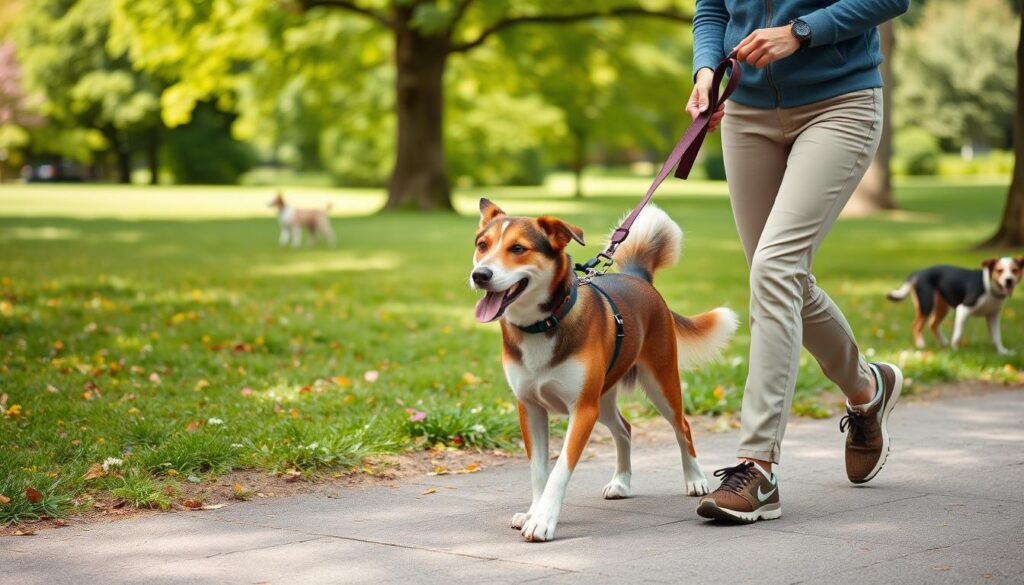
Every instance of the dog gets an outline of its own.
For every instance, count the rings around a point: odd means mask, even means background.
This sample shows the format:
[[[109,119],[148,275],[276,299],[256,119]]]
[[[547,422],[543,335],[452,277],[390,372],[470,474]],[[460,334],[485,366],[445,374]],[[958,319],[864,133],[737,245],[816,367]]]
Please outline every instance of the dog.
[[[989,258],[983,261],[980,270],[971,270],[949,265],[937,265],[912,273],[901,287],[888,293],[887,298],[897,303],[912,294],[917,314],[911,327],[916,348],[925,348],[923,329],[928,325],[936,341],[942,346],[950,345],[954,350],[960,346],[967,318],[974,316],[984,316],[987,321],[991,340],[999,354],[1012,353],[1001,344],[1000,314],[1003,306],[1021,280],[1024,267],[1024,256],[1013,257]],[[954,325],[951,345],[947,341],[939,327],[951,308],[954,310]]]
[[[686,493],[695,497],[708,493],[708,483],[696,456],[689,425],[684,415],[679,370],[716,358],[739,324],[735,312],[722,307],[690,318],[672,312],[652,284],[656,271],[678,261],[683,233],[665,212],[651,205],[644,209],[614,257],[621,271],[581,282],[576,279],[566,247],[572,242],[585,243],[582,229],[551,216],[535,218],[509,216],[489,200],[481,198],[479,231],[476,235],[470,287],[485,293],[474,310],[478,322],[500,320],[503,342],[502,360],[507,381],[518,400],[519,421],[532,475],[532,502],[527,512],[514,514],[510,523],[527,541],[548,541],[554,537],[567,485],[597,420],[610,430],[617,452],[616,472],[601,493],[606,500],[630,497],[630,426],[617,407],[617,393],[640,385],[661,415],[672,425],[680,449]],[[561,452],[551,470],[548,464],[549,414],[569,415],[569,425]]]
[[[278,211],[278,220],[281,230],[279,241],[279,246],[286,246],[290,241],[293,247],[300,247],[302,240],[302,230],[305,229],[309,234],[308,244],[312,246],[316,239],[326,240],[333,247],[336,241],[328,214],[332,208],[329,203],[324,210],[295,208],[285,202],[283,196],[279,190],[274,200],[270,202],[269,207],[276,207]]]

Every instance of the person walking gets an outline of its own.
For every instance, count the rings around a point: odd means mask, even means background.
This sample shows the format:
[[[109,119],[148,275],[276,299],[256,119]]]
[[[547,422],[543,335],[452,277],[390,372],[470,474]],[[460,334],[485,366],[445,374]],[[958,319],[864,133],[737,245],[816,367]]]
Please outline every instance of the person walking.
[[[713,71],[720,59],[734,51],[743,69],[741,82],[729,101],[711,116],[711,130],[721,124],[724,161],[734,219],[750,270],[750,343],[749,372],[744,391],[737,465],[715,471],[721,486],[700,500],[697,511],[701,517],[745,523],[781,517],[780,484],[772,466],[778,463],[799,367],[801,344],[815,357],[823,371],[846,395],[846,413],[839,430],[846,433],[846,472],[851,483],[867,483],[880,471],[889,451],[887,419],[902,389],[902,373],[894,364],[866,362],[840,309],[816,283],[811,267],[816,252],[864,174],[878,146],[882,128],[882,78],[877,66],[882,62],[877,26],[907,11],[910,0],[698,0],[693,21],[695,85],[686,110],[694,119],[707,108]]]

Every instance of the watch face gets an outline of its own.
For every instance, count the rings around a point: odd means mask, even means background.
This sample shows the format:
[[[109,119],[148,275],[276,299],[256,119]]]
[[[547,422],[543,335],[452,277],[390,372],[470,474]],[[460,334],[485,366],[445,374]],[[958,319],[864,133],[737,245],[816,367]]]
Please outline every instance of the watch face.
[[[794,35],[801,39],[809,37],[811,32],[810,27],[806,22],[800,21],[798,20],[793,23],[793,31]]]

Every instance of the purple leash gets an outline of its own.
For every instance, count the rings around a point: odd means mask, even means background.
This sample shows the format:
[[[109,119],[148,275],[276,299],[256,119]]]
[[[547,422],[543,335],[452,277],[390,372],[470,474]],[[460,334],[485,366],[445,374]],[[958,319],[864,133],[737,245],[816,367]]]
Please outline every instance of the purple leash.
[[[738,60],[731,55],[720,62],[714,72],[712,85],[708,98],[708,107],[693,120],[668,157],[642,199],[613,233],[606,249],[585,263],[576,265],[576,270],[585,273],[582,279],[586,281],[597,275],[606,273],[613,263],[613,256],[616,250],[629,235],[631,227],[639,215],[669,174],[675,168],[674,176],[683,180],[687,179],[708,131],[708,126],[712,116],[719,106],[726,101],[740,83],[741,71]],[[728,69],[729,75],[725,88],[719,96],[719,88]]]

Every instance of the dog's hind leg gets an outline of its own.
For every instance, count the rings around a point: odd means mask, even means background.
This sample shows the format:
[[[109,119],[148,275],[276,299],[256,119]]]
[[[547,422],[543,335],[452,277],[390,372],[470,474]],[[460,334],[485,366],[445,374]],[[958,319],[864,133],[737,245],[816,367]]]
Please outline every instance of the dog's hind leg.
[[[949,306],[939,293],[935,292],[935,309],[930,322],[930,329],[933,336],[940,346],[948,346],[948,341],[940,329],[940,325],[949,312]]]
[[[616,449],[616,471],[610,482],[602,489],[602,494],[605,499],[620,499],[629,497],[631,493],[630,487],[631,479],[631,427],[619,410],[617,402],[617,396],[620,384],[606,391],[601,400],[599,421],[610,430]]]
[[[519,420],[525,448],[530,461],[532,488],[532,501],[528,512],[514,514],[511,521],[511,527],[515,529],[521,529],[538,505],[548,479],[549,471],[549,436],[548,413],[540,406],[519,402]]]
[[[915,345],[919,349],[925,349],[925,342],[923,332],[926,325],[932,313],[934,306],[935,294],[933,290],[918,283],[913,292],[913,298],[916,312],[915,319],[912,324],[912,333]]]
[[[297,248],[301,245],[302,237],[302,230],[300,226],[293,226],[291,229],[291,242],[293,247]]]
[[[655,407],[663,417],[667,419],[674,429],[681,454],[687,496],[700,496],[709,493],[708,482],[701,468],[694,448],[689,425],[685,418],[682,401],[682,392],[677,370],[673,362],[672,367],[651,368],[644,366],[639,367],[641,386]]]

